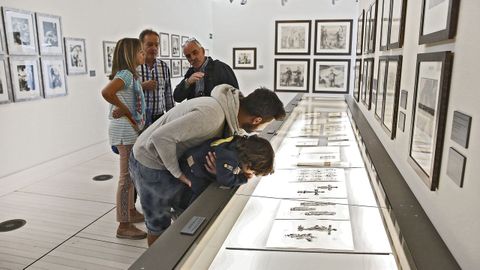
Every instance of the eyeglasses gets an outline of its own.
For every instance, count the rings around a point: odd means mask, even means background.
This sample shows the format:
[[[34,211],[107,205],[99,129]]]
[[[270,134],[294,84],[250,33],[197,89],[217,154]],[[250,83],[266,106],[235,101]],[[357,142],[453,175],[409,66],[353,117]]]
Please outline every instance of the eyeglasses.
[[[199,47],[203,47],[202,46],[198,40],[194,37],[191,37],[189,38],[183,42],[182,47],[185,47],[186,44],[192,42],[199,46]]]

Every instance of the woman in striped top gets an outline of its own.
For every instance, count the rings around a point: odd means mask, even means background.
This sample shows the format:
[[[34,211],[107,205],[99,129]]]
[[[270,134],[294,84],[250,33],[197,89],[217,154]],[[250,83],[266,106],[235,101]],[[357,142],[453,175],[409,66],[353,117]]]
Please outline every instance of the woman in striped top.
[[[143,128],[145,112],[145,101],[141,85],[136,69],[140,65],[144,63],[145,59],[145,53],[142,49],[141,43],[138,39],[130,38],[125,38],[118,41],[116,45],[113,58],[112,73],[109,77],[110,81],[102,91],[103,98],[111,104],[109,116],[110,121],[109,130],[109,135],[110,143],[118,148],[120,159],[120,169],[119,180],[116,199],[118,228],[116,236],[119,238],[136,239],[142,239],[146,237],[146,233],[135,227],[133,223],[143,221],[143,216],[135,210],[134,186],[129,174],[128,167],[128,160],[132,147],[138,136],[139,131]]]

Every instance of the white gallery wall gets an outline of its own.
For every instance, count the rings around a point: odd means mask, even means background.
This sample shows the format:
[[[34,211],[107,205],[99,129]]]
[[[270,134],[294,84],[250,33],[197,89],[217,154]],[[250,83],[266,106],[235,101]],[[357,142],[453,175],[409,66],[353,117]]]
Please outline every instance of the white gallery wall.
[[[214,0],[213,8],[214,56],[232,66],[233,47],[257,47],[257,70],[246,70],[234,69],[235,73],[239,82],[239,87],[245,95],[262,85],[273,90],[274,82],[274,59],[286,59],[290,58],[301,59],[311,59],[310,66],[310,81],[312,81],[313,71],[313,59],[329,59],[333,58],[344,59],[355,59],[349,56],[338,56],[314,55],[314,33],[315,25],[314,20],[325,19],[357,19],[357,3],[353,0],[336,1],[334,6],[331,0],[289,0],[283,7],[280,0],[249,0],[246,5],[240,5],[241,0],[236,0],[231,3],[227,0]],[[275,55],[275,20],[312,20],[311,43],[311,55]],[[279,93],[281,100],[286,104],[296,93]],[[356,40],[354,33],[351,40]],[[309,87],[312,93],[312,82]],[[263,64],[263,69],[258,68]],[[351,29],[355,29],[354,24]]]
[[[480,227],[480,212],[478,208],[480,201],[480,181],[478,181],[480,158],[480,149],[478,137],[480,128],[478,120],[480,116],[480,97],[477,80],[480,67],[480,59],[478,27],[480,23],[480,1],[461,1],[456,38],[452,40],[426,45],[418,45],[419,34],[422,6],[422,1],[409,0],[407,5],[405,37],[403,48],[390,50],[386,52],[379,52],[380,21],[381,11],[377,15],[377,44],[375,53],[367,56],[376,58],[374,76],[375,81],[378,75],[378,57],[384,55],[403,55],[403,59],[400,89],[408,91],[407,110],[401,109],[406,114],[405,129],[404,133],[397,128],[396,138],[392,140],[382,128],[373,111],[369,111],[360,101],[359,106],[378,136],[442,238],[460,265],[464,269],[480,269],[480,235],[477,231]],[[439,186],[436,191],[431,191],[418,176],[407,161],[409,149],[414,92],[416,61],[418,53],[435,52],[452,51],[454,55],[442,159],[441,164]],[[453,115],[454,111],[459,111],[472,117],[472,124],[468,149],[464,148],[450,139],[451,135]],[[448,161],[448,151],[451,146],[467,158],[463,189],[455,184],[446,173]],[[373,0],[361,0],[359,10],[363,9],[367,10]],[[378,7],[382,6],[382,0],[378,0]]]
[[[143,0],[134,2],[122,0],[106,0],[98,1],[90,0],[74,1],[52,0],[1,0],[0,6],[54,15],[61,16],[63,37],[85,38],[86,45],[88,70],[96,70],[96,76],[78,75],[67,76],[68,96],[13,103],[0,105],[0,183],[5,176],[72,154],[84,151],[88,151],[87,158],[108,150],[108,122],[107,118],[108,106],[101,96],[100,91],[108,82],[104,69],[102,49],[102,41],[116,41],[124,37],[137,37],[143,28],[152,28],[157,31],[189,36],[195,35],[208,47],[212,47],[209,35],[212,31],[211,1],[185,0],[180,1],[170,0]],[[172,85],[176,85],[180,79],[172,79]]]

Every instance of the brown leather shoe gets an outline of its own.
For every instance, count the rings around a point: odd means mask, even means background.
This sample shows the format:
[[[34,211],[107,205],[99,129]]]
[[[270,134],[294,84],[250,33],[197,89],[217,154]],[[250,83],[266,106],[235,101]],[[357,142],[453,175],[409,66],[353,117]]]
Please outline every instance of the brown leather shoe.
[[[129,220],[129,222],[134,223],[144,222],[144,215],[139,212],[135,209],[134,211],[130,211]]]
[[[143,239],[147,237],[147,233],[137,228],[132,224],[126,228],[120,228],[120,226],[117,230],[116,237],[118,238],[136,240]]]

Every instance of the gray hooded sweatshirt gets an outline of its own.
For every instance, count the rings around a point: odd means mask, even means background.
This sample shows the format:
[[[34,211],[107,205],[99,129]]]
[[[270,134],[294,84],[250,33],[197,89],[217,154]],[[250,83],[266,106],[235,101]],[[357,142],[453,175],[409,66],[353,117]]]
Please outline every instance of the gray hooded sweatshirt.
[[[227,84],[223,84],[215,87],[211,93],[211,97],[201,97],[192,99],[181,103],[174,107],[154,123],[139,136],[133,147],[133,152],[136,159],[143,165],[149,168],[156,169],[167,169],[174,177],[178,178],[182,173],[178,163],[178,159],[186,150],[214,137],[229,136],[244,132],[240,128],[238,123],[239,101],[240,91]]]

